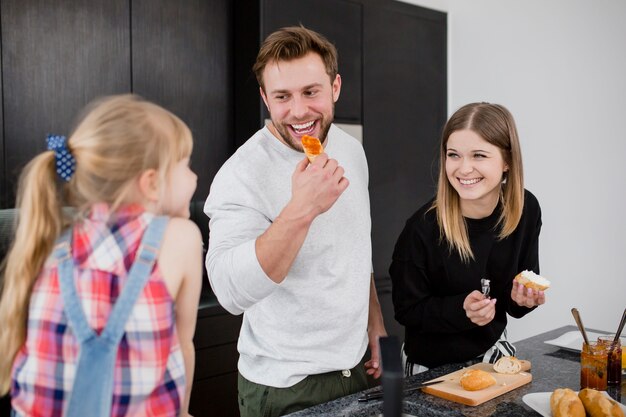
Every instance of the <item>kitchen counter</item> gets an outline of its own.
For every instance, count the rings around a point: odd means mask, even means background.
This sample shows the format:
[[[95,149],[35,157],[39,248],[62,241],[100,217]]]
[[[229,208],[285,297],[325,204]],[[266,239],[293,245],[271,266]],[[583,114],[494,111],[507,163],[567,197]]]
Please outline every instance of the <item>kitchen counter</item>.
[[[533,377],[532,382],[480,405],[473,407],[455,403],[418,391],[407,395],[404,400],[404,413],[422,417],[452,416],[481,417],[509,417],[540,416],[521,399],[525,394],[537,392],[550,392],[557,388],[568,387],[579,391],[580,373],[579,353],[566,350],[544,343],[544,341],[554,339],[569,331],[576,330],[576,326],[565,326],[515,343],[518,357],[532,362],[531,372]],[[360,403],[356,400],[363,394],[358,393],[294,413],[288,417],[330,416],[355,417],[367,417],[380,415],[382,411],[382,400]],[[463,367],[459,364],[448,364],[405,379],[405,389],[420,382],[424,382],[455,371]],[[609,387],[608,393],[614,398],[626,405],[626,383],[622,382],[621,387]],[[364,392],[369,392],[376,389],[371,389]]]

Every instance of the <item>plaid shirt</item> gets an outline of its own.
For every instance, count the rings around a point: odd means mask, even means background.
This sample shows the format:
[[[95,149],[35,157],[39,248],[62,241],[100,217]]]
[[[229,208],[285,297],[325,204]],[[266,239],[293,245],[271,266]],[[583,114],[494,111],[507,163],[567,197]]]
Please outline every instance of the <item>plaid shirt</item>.
[[[157,264],[136,303],[125,327],[125,333],[119,345],[116,362],[112,403],[112,416],[177,416],[184,397],[185,379],[183,358],[175,328],[174,302],[169,293]],[[49,256],[34,286],[29,305],[28,326],[25,344],[18,353],[13,366],[12,405],[17,415],[40,416],[62,416],[72,388],[79,352],[79,345],[67,321],[60,292],[57,260]],[[113,219],[107,205],[99,204],[93,207],[90,216],[74,225],[72,241],[72,254],[76,266],[75,281],[89,325],[99,333],[103,330],[113,306],[125,283],[143,234],[153,215],[144,211],[142,207],[135,205],[118,210]]]

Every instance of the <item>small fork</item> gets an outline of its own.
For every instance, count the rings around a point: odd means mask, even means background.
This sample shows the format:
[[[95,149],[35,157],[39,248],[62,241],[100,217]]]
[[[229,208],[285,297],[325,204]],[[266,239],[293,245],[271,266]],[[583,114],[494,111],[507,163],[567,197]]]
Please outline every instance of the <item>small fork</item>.
[[[481,280],[481,290],[483,295],[487,298],[489,298],[490,288],[490,280],[483,278]]]

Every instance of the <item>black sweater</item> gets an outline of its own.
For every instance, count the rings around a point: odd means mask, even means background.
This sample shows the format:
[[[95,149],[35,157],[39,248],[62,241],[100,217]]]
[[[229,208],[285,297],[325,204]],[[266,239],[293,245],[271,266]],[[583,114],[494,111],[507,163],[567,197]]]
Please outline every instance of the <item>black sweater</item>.
[[[448,243],[441,240],[435,210],[428,210],[432,205],[432,200],[417,211],[407,222],[396,244],[390,269],[393,287],[393,301],[396,320],[405,326],[405,351],[410,362],[432,367],[448,363],[467,361],[481,355],[497,341],[507,324],[507,313],[513,317],[520,318],[532,310],[518,305],[511,299],[512,282],[515,275],[523,270],[531,270],[539,274],[538,241],[541,225],[541,211],[537,199],[529,191],[525,191],[524,209],[519,224],[514,232],[505,239],[498,241],[497,232],[499,228],[497,224],[501,209],[500,204],[489,217],[481,219],[466,219],[474,260],[464,263],[456,250],[450,251]],[[481,290],[481,278],[491,279],[491,298],[497,298],[495,318],[488,324],[482,327],[472,323],[467,317],[463,307],[464,298],[473,290]]]

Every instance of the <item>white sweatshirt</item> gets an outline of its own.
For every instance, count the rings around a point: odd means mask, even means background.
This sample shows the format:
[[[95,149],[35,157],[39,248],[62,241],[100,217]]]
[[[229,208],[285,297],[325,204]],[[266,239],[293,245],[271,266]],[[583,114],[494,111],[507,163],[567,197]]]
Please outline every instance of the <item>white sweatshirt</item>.
[[[290,387],[309,375],[353,368],[362,358],[367,347],[367,328],[371,269],[371,226],[368,189],[368,168],[363,148],[357,140],[332,125],[325,146],[326,153],[343,167],[350,185],[330,209],[314,220],[302,247],[287,276],[281,284],[274,283],[262,270],[255,253],[255,241],[271,224],[291,198],[291,178],[297,164],[304,158],[304,154],[293,150],[281,142],[265,127],[248,140],[222,167],[214,179],[204,209],[210,220],[210,234],[206,265],[211,286],[221,305],[232,314],[244,314],[238,345],[240,356],[238,369],[245,378],[256,383],[276,387]]]

